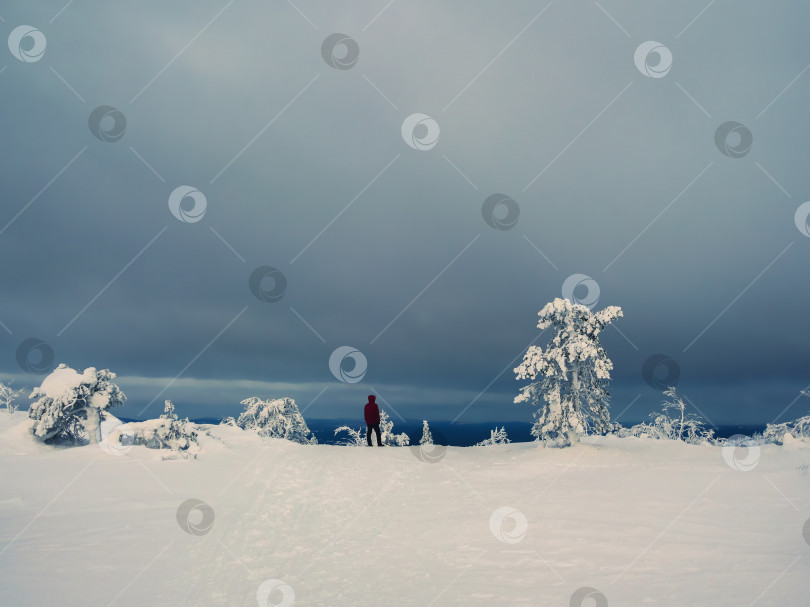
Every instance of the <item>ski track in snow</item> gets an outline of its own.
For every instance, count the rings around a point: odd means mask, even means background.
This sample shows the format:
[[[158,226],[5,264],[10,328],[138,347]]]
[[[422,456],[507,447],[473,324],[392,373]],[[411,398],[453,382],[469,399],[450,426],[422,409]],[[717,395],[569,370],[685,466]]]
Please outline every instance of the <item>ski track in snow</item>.
[[[438,463],[421,462],[408,447],[364,448],[301,445],[261,439],[234,428],[213,427],[197,460],[161,460],[164,452],[135,447],[126,456],[111,456],[95,446],[58,450],[34,444],[19,429],[25,413],[0,417],[0,599],[2,606],[87,605],[255,606],[258,586],[267,579],[281,579],[295,590],[295,606],[414,605],[567,605],[574,590],[586,585],[603,592],[610,605],[807,605],[810,551],[801,529],[810,514],[810,443],[762,447],[759,465],[749,473],[730,469],[718,448],[639,439],[591,438],[569,449],[543,449],[529,443],[473,448],[450,448]],[[176,519],[177,507],[188,498],[199,498],[214,508],[215,520],[209,532],[200,536],[184,533]],[[513,543],[500,542],[490,530],[490,515],[504,505],[520,511],[529,523],[524,537]]]

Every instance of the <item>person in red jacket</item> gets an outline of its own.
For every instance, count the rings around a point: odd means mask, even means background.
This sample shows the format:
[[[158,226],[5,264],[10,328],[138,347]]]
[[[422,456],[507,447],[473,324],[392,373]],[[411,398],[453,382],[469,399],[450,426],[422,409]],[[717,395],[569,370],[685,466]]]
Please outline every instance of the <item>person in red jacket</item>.
[[[372,430],[376,433],[377,446],[383,446],[381,441],[380,422],[380,412],[374,395],[368,395],[368,401],[364,408],[364,416],[367,427],[367,433],[366,437],[368,446],[372,446],[371,436]]]

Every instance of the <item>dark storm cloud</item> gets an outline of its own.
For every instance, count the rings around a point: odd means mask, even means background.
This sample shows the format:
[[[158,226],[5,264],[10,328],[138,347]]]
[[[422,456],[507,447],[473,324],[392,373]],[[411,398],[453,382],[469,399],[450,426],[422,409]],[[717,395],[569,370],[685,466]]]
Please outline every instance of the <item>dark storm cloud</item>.
[[[23,23],[42,30],[48,46],[40,61],[24,63],[8,52],[0,62],[3,202],[0,219],[2,369],[18,385],[37,385],[39,378],[21,373],[14,354],[22,339],[40,337],[71,367],[104,366],[117,372],[130,399],[123,416],[173,397],[190,416],[232,413],[238,400],[256,393],[294,396],[314,417],[342,416],[372,388],[407,418],[529,419],[529,408],[510,403],[517,389],[511,369],[537,334],[535,315],[573,273],[587,274],[599,284],[601,305],[621,305],[626,315],[602,339],[614,366],[614,413],[638,420],[658,405],[660,394],[641,374],[648,357],[661,353],[678,364],[678,386],[713,422],[772,420],[808,382],[807,265],[810,243],[794,226],[794,213],[810,188],[806,172],[810,50],[802,26],[809,15],[804,3],[718,5],[609,2],[572,3],[417,2],[344,4],[312,2],[287,3],[206,1],[69,7],[54,19],[65,4],[15,2],[0,11],[4,36]],[[352,345],[368,357],[368,373],[359,384],[338,383],[328,368],[329,355],[341,345]],[[407,146],[399,131],[404,119],[415,112],[431,116],[441,129],[437,145],[423,152]],[[201,221],[184,224],[169,212],[169,194],[184,184],[202,191],[208,203]],[[662,78],[645,77],[633,62],[637,46],[656,39],[673,53],[672,69]],[[261,265],[279,269],[288,280],[283,299],[262,303],[249,291],[249,275]],[[336,31],[356,39],[360,55],[351,69],[334,69],[322,58],[322,41]],[[738,159],[724,155],[715,144],[715,130],[727,121],[738,121],[753,134],[752,150]],[[122,139],[106,143],[92,134],[87,119],[103,104],[118,109],[127,121]],[[481,205],[494,193],[514,198],[520,216],[509,230],[485,220]],[[110,116],[98,128],[115,131]],[[790,412],[807,410],[799,400]]]

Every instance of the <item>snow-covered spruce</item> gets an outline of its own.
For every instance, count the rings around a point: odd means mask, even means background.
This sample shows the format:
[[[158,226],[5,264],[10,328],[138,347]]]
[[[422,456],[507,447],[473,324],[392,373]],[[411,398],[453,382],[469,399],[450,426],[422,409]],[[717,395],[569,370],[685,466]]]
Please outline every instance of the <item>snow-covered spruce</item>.
[[[174,410],[172,400],[166,400],[163,414],[159,418],[123,424],[113,430],[107,441],[117,441],[122,445],[142,445],[151,449],[168,449],[180,453],[183,457],[194,456],[199,453],[198,430],[197,425],[185,418],[180,420]]]
[[[667,398],[663,404],[662,411],[649,414],[653,421],[649,423],[641,423],[628,428],[618,427],[615,433],[620,437],[632,436],[659,439],[677,440],[690,444],[700,444],[713,441],[714,431],[706,428],[702,420],[694,414],[685,412],[685,404],[682,398],[678,396],[675,387],[669,387],[664,393]]]
[[[8,414],[14,413],[17,409],[18,405],[14,404],[14,401],[22,394],[23,390],[21,389],[15,391],[9,386],[1,382],[0,383],[0,409],[4,408]]]
[[[473,445],[475,446],[486,446],[503,444],[507,444],[511,442],[505,430],[505,426],[499,428],[497,427],[491,431],[491,437]]]
[[[124,403],[126,396],[112,381],[117,375],[107,370],[97,370],[93,367],[86,368],[82,374],[64,364],[61,364],[44,379],[41,385],[33,390],[29,398],[36,399],[29,409],[29,416],[33,421],[31,434],[41,441],[83,443],[86,436],[89,443],[97,443],[100,439],[99,425],[101,412]]]
[[[385,410],[380,410],[380,423],[381,439],[384,446],[408,446],[410,443],[410,439],[406,433],[394,434],[393,429],[394,423],[390,419]]]
[[[257,397],[251,397],[240,402],[246,408],[240,415],[236,423],[240,428],[257,432],[260,436],[283,439],[302,444],[317,444],[317,440],[308,427],[294,400],[286,397],[277,399],[264,400]]]
[[[612,305],[596,313],[582,304],[573,304],[567,299],[557,298],[545,306],[538,314],[540,319],[536,327],[543,329],[551,328],[556,332],[545,351],[540,346],[530,346],[520,366],[514,369],[517,378],[534,380],[522,388],[514,403],[529,402],[538,407],[534,414],[535,421],[530,434],[550,446],[565,447],[578,440],[579,435],[591,432],[602,434],[612,430],[609,418],[607,385],[612,365],[598,339],[598,335],[610,322],[623,315],[621,308]]]
[[[423,429],[422,436],[419,442],[420,445],[430,445],[434,444],[433,437],[428,424],[427,420],[423,420]]]

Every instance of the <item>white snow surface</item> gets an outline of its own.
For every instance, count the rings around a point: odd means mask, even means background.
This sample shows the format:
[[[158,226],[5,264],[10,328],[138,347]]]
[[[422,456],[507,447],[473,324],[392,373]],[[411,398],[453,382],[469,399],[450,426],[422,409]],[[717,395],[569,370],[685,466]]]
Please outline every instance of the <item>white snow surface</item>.
[[[206,426],[212,435],[200,434],[201,453],[196,460],[162,459],[161,451],[138,446],[116,457],[97,446],[56,448],[36,443],[28,434],[26,412],[0,416],[0,606],[256,606],[259,587],[268,580],[282,580],[295,594],[274,592],[264,604],[289,606],[490,605],[567,606],[576,589],[587,586],[601,591],[610,607],[660,605],[751,605],[808,606],[810,570],[810,443],[798,439],[761,447],[757,466],[746,473],[729,467],[720,447],[634,438],[592,437],[567,449],[545,449],[531,442],[468,448],[449,447],[433,464],[418,456],[420,447],[351,448],[327,445],[300,445],[225,426]],[[214,524],[200,536],[185,532],[178,522],[178,507],[192,497],[213,508]],[[189,519],[195,525],[202,514],[196,510]],[[587,598],[580,607],[602,604]]]

